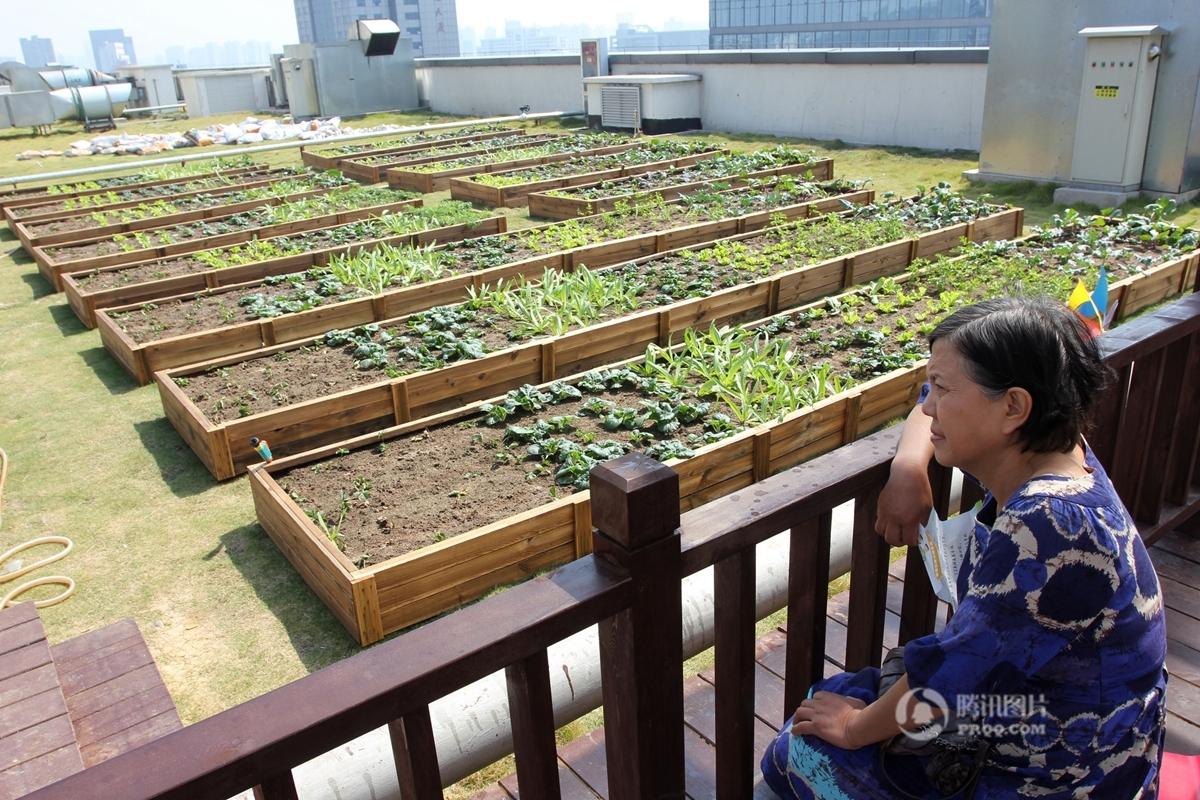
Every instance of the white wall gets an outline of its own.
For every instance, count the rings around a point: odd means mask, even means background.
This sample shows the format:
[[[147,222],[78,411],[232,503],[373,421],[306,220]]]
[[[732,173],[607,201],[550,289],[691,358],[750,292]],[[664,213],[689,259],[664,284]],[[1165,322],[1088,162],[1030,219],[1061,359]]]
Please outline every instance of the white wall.
[[[267,87],[268,69],[248,71],[231,70],[223,74],[211,72],[189,74],[185,72],[178,74],[180,85],[189,116],[199,117],[236,112],[250,113],[269,110],[269,99]]]
[[[615,63],[613,74],[658,73],[701,73],[701,119],[706,130],[767,134],[816,139],[840,139],[849,143],[974,150],[980,147],[987,63],[752,63],[749,57],[718,63],[702,63],[703,54],[674,64],[661,57],[654,63]],[[530,104],[534,110],[580,110],[579,65],[530,66],[526,65],[423,66],[417,61],[421,97],[434,111],[464,114],[511,114],[521,105]]]
[[[553,111],[580,112],[584,106],[579,63],[544,65],[519,64],[510,66],[463,66],[423,65],[418,59],[417,74],[419,97],[434,111],[444,113],[485,116],[516,114],[521,106],[530,105],[532,112]]]
[[[818,64],[692,63],[673,65],[654,65],[652,71],[701,73],[701,118],[705,129],[734,132],[759,133],[815,139],[840,139],[848,143],[905,146],[938,149],[979,149],[987,64]],[[649,73],[646,65],[615,65],[614,74]]]

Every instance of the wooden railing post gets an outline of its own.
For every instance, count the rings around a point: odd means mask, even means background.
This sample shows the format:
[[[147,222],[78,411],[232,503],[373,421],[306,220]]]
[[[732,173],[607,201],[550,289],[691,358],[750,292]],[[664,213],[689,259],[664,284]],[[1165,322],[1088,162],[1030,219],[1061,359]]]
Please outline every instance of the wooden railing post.
[[[626,571],[633,581],[633,599],[629,608],[599,623],[600,650],[609,791],[613,800],[684,797],[682,638],[679,478],[674,471],[651,458],[634,453],[596,467],[591,474],[591,497],[594,532],[594,553],[601,568],[608,564]]]

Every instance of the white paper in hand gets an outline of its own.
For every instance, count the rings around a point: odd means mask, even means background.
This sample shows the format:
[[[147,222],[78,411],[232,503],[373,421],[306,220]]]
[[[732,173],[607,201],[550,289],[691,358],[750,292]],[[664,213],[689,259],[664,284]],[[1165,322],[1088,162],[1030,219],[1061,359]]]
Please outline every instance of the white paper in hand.
[[[919,528],[918,545],[932,586],[938,598],[948,603],[954,610],[958,608],[957,576],[967,554],[977,515],[983,503],[977,503],[972,508],[944,521],[939,518],[935,510],[931,510],[927,525]]]

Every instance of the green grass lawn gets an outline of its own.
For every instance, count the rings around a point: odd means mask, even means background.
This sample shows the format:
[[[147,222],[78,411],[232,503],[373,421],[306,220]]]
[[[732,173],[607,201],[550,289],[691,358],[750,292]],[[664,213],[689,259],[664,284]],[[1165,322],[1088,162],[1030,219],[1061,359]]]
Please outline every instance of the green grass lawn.
[[[133,617],[143,632],[185,722],[197,721],[359,651],[355,644],[257,526],[246,479],[216,484],[165,419],[155,387],[137,387],[103,349],[97,332],[85,330],[5,227],[0,233],[0,443],[12,457],[0,541],[7,545],[52,532],[74,538],[76,551],[51,569],[75,577],[79,589],[72,599],[41,612],[51,639],[56,642],[125,617]],[[871,178],[873,189],[906,194],[944,180],[976,196],[986,191],[1027,208],[1027,222],[1042,222],[1055,212],[1049,189],[1029,184],[983,187],[967,185],[960,173],[977,165],[977,155],[792,141],[834,158],[837,176]],[[83,134],[76,125],[58,125],[48,137],[0,131],[0,177],[101,164],[129,165],[125,157],[56,158],[17,162],[14,154],[27,149],[61,149]],[[707,133],[704,138],[738,149],[756,149],[789,140]],[[383,123],[413,124],[446,119],[427,114],[388,114],[353,121],[356,128]],[[129,130],[182,130],[218,120],[131,122]],[[269,163],[300,163],[296,150],[264,154]],[[1194,223],[1200,214],[1192,204],[1175,214],[1180,223]],[[507,213],[512,228],[531,224],[524,209]]]

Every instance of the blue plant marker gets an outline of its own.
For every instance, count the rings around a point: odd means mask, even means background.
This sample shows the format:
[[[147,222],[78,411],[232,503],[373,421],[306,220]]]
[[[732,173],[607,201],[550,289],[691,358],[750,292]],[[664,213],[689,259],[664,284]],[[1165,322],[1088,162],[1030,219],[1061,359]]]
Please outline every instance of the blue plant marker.
[[[252,437],[249,442],[264,462],[269,462],[274,458],[266,440],[256,437]]]

